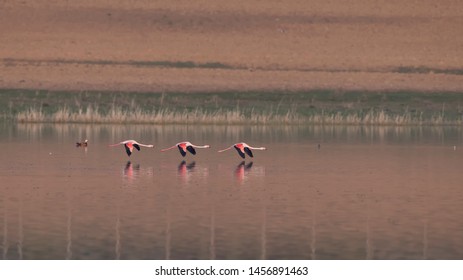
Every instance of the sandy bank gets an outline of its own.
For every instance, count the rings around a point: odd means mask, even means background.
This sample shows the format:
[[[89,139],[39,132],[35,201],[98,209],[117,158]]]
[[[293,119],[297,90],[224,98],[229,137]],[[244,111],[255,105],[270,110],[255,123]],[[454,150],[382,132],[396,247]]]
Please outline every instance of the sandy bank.
[[[234,1],[233,5],[210,0],[197,1],[193,4],[188,1],[97,1],[4,1],[0,6],[0,35],[0,88],[16,88],[138,91],[167,91],[294,90],[323,88],[381,90],[463,91],[463,39],[460,28],[463,24],[463,4],[459,1],[420,1],[419,5],[397,1],[325,1],[263,1]],[[211,67],[177,67],[176,62],[189,62],[212,65]],[[131,61],[149,62],[146,66],[123,64]],[[165,61],[173,63],[169,65],[148,64],[154,61]],[[413,70],[422,68],[430,70],[422,72]],[[214,65],[227,65],[226,69]]]

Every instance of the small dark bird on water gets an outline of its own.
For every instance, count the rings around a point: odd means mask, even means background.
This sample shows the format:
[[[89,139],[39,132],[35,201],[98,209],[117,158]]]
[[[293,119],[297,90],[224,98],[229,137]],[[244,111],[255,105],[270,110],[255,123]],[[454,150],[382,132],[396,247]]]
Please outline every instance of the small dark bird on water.
[[[86,139],[85,141],[81,142],[76,142],[76,147],[87,147],[88,145],[88,140]]]

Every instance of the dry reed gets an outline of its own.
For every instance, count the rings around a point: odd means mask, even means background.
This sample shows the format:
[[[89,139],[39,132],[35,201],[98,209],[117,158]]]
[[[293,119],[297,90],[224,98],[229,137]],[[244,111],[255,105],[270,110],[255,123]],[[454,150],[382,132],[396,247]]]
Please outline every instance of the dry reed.
[[[319,124],[342,125],[395,125],[399,126],[406,125],[463,125],[462,119],[446,119],[443,112],[424,119],[422,112],[412,114],[408,112],[392,115],[382,110],[363,113],[359,112],[349,113],[344,112],[328,113],[323,111],[309,115],[302,115],[291,109],[284,113],[277,114],[272,112],[257,112],[253,110],[247,111],[237,108],[228,110],[220,109],[213,111],[207,111],[200,108],[189,110],[158,109],[151,111],[145,111],[138,107],[134,106],[129,110],[114,106],[106,112],[102,112],[98,107],[89,106],[85,109],[72,110],[67,107],[62,107],[55,112],[47,114],[43,112],[42,108],[30,108],[22,112],[17,113],[14,117],[17,122],[26,123],[85,123],[132,124]]]
[[[285,115],[280,115],[257,113],[253,111],[246,113],[240,109],[226,110],[220,109],[210,112],[197,108],[191,111],[187,110],[177,111],[179,110],[162,109],[150,111],[145,111],[136,107],[130,110],[125,110],[121,108],[113,106],[110,110],[105,113],[101,112],[98,108],[89,106],[86,110],[81,109],[74,111],[66,107],[60,108],[56,112],[48,114],[43,113],[41,108],[30,108],[26,111],[20,112],[15,116],[17,122],[25,123],[29,122],[42,123],[103,123],[122,124],[126,123],[141,124],[194,124],[198,123],[205,124],[243,124],[292,123],[298,120],[295,115],[289,113]]]

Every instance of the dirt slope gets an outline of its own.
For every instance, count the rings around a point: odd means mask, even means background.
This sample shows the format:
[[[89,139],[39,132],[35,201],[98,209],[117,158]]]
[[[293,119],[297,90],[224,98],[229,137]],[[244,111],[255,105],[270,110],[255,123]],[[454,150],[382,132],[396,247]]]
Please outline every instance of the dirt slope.
[[[451,91],[463,91],[463,2],[457,0],[431,1],[370,1],[364,0],[340,1],[271,1],[219,1],[211,0],[189,1],[108,0],[82,1],[51,1],[39,0],[9,1],[0,2],[0,88],[41,88],[45,89],[165,91],[266,90],[292,90],[322,88],[384,90],[406,89],[428,91],[442,90]]]

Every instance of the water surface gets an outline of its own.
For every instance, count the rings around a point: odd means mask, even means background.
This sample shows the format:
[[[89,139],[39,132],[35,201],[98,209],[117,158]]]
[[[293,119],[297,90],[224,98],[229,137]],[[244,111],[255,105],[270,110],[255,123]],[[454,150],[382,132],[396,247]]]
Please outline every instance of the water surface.
[[[138,126],[20,124],[2,123],[0,127],[2,158],[0,166],[0,258],[5,259],[463,259],[463,174],[460,169],[463,163],[462,129],[453,127],[388,127],[254,126]],[[161,154],[160,150],[183,140],[212,145],[212,149],[198,150],[196,156],[188,155],[183,159],[176,149]],[[268,147],[267,151],[255,151],[253,159],[242,160],[234,150],[221,153],[216,151],[243,140],[251,145]],[[129,159],[122,147],[109,148],[108,144],[134,138],[143,143],[154,144],[155,148],[135,151]],[[76,148],[74,142],[89,139],[89,148]]]

